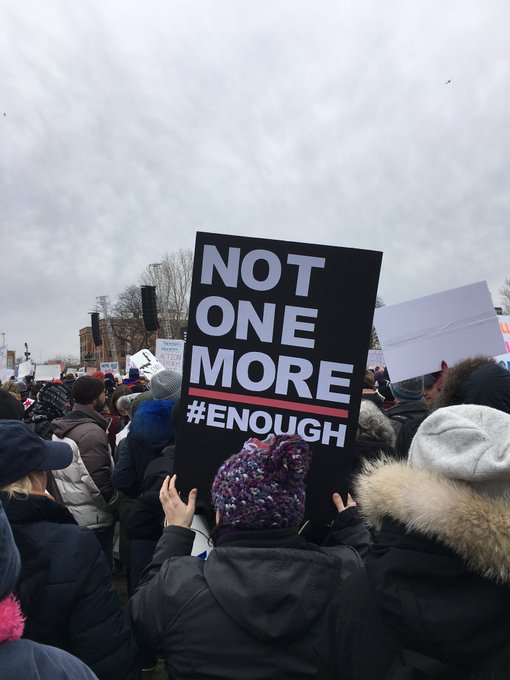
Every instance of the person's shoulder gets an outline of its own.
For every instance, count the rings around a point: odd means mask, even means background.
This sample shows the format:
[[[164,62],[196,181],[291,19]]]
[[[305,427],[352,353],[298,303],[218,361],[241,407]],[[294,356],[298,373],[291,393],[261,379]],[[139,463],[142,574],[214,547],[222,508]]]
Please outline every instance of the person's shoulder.
[[[63,650],[26,639],[21,639],[0,645],[0,665],[2,669],[1,680],[22,680],[30,678],[41,680],[48,678],[55,680],[97,680],[96,675],[80,660]],[[35,668],[37,675],[33,675]]]

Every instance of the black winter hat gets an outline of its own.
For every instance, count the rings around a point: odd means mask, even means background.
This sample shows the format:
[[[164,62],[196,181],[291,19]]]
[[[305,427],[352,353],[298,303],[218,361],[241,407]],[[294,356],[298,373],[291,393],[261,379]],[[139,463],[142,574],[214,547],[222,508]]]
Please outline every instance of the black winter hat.
[[[99,396],[104,393],[105,386],[102,380],[89,376],[83,376],[78,378],[74,384],[72,390],[72,397],[77,404],[86,405],[90,404]]]

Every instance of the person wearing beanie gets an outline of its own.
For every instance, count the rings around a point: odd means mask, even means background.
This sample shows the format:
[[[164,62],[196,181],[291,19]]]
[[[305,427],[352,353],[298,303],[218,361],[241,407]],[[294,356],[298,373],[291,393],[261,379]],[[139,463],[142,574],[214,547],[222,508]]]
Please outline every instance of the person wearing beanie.
[[[12,589],[19,601],[24,621],[24,636],[36,642],[54,646],[73,654],[89,665],[101,680],[116,680],[120,677],[137,680],[139,667],[137,647],[123,619],[118,596],[112,584],[108,567],[100,546],[94,536],[88,529],[78,526],[69,511],[50,497],[46,490],[46,474],[48,470],[64,469],[72,462],[73,454],[71,447],[64,442],[42,440],[25,424],[18,421],[0,421],[0,500],[10,524],[21,561],[21,571]],[[0,603],[0,631],[2,627],[2,608]],[[4,667],[0,665],[2,680],[4,676]],[[40,677],[61,677],[57,674]],[[0,552],[0,564],[5,555]]]
[[[338,493],[332,497],[338,512],[331,529],[332,546],[324,549],[308,542],[299,532],[304,516],[307,474],[312,452],[298,435],[283,435],[263,441],[249,439],[239,453],[227,459],[217,472],[212,488],[212,498],[217,518],[215,545],[206,560],[190,556],[195,534],[189,529],[194,514],[197,490],[191,490],[186,502],[177,493],[175,475],[163,481],[160,496],[165,515],[165,529],[141,585],[129,603],[129,613],[140,643],[155,654],[164,656],[168,673],[171,678],[193,678],[258,680],[288,678],[315,678],[316,670],[313,647],[321,628],[325,609],[338,583],[359,569],[363,561],[352,544],[366,548],[366,530],[350,500],[346,510]],[[350,546],[342,544],[346,534],[353,540]]]
[[[478,404],[488,406],[510,414],[510,372],[490,356],[474,356],[461,361],[449,368],[439,400],[439,406],[447,406],[463,404]]]
[[[73,462],[67,469],[55,472],[54,477],[60,493],[65,503],[79,524],[93,530],[102,547],[109,564],[113,562],[113,538],[117,500],[117,495],[111,480],[113,461],[107,436],[108,421],[101,415],[105,402],[105,388],[102,380],[89,376],[82,376],[76,380],[71,391],[74,402],[72,409],[61,418],[54,419],[52,425],[53,437],[70,441],[74,451]]]
[[[430,413],[429,407],[423,397],[424,391],[424,384],[423,375],[398,382],[390,382],[390,388],[397,404],[386,410],[386,414],[390,420],[396,435],[395,448],[396,455],[401,458],[407,457],[412,439],[420,424]]]
[[[56,418],[60,418],[70,409],[69,396],[66,387],[61,384],[48,382],[42,386],[37,395],[37,399],[31,411],[31,416],[30,420],[36,433],[44,439],[51,439],[53,434],[52,425],[52,421]]]
[[[355,497],[362,512],[378,536],[369,553],[365,569],[354,575],[346,587],[339,587],[328,613],[325,627],[317,648],[321,671],[318,678],[361,678],[368,680],[387,678],[510,678],[510,415],[489,407],[476,405],[459,405],[437,409],[419,426],[410,448],[408,461],[381,461],[365,469],[355,484]]]
[[[161,399],[175,402],[180,397],[182,381],[182,375],[172,370],[166,369],[157,373],[152,376],[149,384],[149,388],[152,393],[154,399]]]

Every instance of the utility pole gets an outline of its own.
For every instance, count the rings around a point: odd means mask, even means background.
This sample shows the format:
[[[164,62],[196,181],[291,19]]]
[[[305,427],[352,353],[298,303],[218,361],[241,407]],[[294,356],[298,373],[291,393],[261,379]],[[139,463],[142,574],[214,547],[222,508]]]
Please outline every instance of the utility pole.
[[[115,362],[118,361],[118,357],[113,333],[113,329],[109,309],[109,296],[98,296],[96,299],[96,305],[99,312],[101,312],[105,321],[109,344],[111,360]]]

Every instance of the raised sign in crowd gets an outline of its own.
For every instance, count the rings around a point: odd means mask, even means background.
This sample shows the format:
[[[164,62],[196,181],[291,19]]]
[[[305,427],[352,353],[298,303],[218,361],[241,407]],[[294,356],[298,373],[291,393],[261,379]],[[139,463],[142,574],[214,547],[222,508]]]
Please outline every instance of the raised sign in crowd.
[[[187,337],[181,360],[167,369],[147,348],[134,355],[125,374],[97,368],[91,375],[67,371],[56,377],[37,370],[5,379],[0,392],[0,678],[135,680],[140,678],[257,680],[261,679],[416,680],[438,678],[457,680],[510,679],[510,380],[504,322],[495,315],[485,281],[374,311],[382,253],[203,233],[197,237]],[[382,348],[368,354],[373,322]],[[178,341],[161,340],[159,346],[174,358]]]

